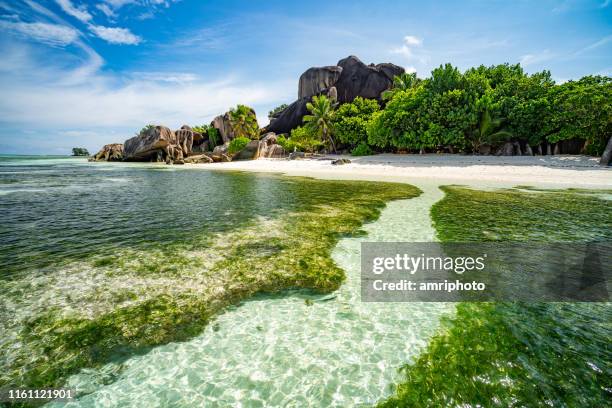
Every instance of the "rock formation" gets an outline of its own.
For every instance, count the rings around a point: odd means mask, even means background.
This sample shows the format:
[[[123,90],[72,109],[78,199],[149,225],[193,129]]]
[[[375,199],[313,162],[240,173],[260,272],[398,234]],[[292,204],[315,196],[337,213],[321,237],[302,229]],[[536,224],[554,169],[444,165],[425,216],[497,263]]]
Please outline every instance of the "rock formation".
[[[101,150],[89,159],[91,161],[119,161],[123,160],[123,144],[119,143],[115,143],[109,144],[103,146]]]
[[[231,126],[229,116],[229,112],[226,112],[225,114],[215,117],[211,123],[211,126],[217,129],[221,138],[224,144],[231,141],[235,136]]]
[[[134,161],[164,161],[168,163],[175,163],[180,164],[186,155],[191,153],[193,141],[193,131],[182,129],[176,133],[163,126],[154,126],[146,129],[140,134],[125,141],[124,146],[124,159]]]
[[[300,77],[298,89],[298,99],[272,118],[267,130],[278,134],[288,133],[293,129],[301,125],[303,116],[307,114],[306,104],[310,101],[313,95],[327,94],[341,103],[351,102],[358,96],[380,100],[381,93],[392,86],[394,76],[405,72],[403,68],[390,63],[374,64],[367,65],[354,56],[350,56],[339,61],[336,66],[317,67],[306,70]]]
[[[310,98],[315,95],[318,95],[333,86],[339,78],[343,68],[339,66],[326,66],[324,67],[314,67],[307,70],[300,76],[298,88],[298,99],[306,98]]]
[[[600,165],[604,166],[611,165],[612,165],[612,136],[611,136],[608,141],[600,160]]]
[[[286,153],[283,147],[277,144],[277,137],[275,133],[269,132],[262,137],[259,143],[257,158],[282,158],[286,156]]]
[[[375,64],[366,65],[355,56],[350,56],[339,61],[337,65],[342,67],[342,73],[334,85],[337,90],[339,103],[351,102],[358,96],[365,98],[380,99],[382,92],[388,89],[392,86],[394,76],[399,75],[405,72],[403,68],[389,63],[374,65]]]

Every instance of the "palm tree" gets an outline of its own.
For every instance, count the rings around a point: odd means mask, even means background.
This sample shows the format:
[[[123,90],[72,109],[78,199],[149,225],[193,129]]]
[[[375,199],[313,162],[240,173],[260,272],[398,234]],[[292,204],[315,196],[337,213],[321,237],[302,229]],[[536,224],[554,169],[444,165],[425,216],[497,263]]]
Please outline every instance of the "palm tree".
[[[480,114],[478,126],[473,131],[471,136],[472,148],[474,152],[479,151],[481,145],[486,144],[492,144],[503,139],[507,139],[513,136],[512,133],[504,129],[500,129],[505,119],[500,117],[493,117],[490,112],[489,108],[485,108]]]
[[[421,79],[417,78],[416,73],[403,73],[399,75],[393,77],[393,83],[391,89],[383,91],[381,95],[382,99],[386,101],[391,99],[396,92],[408,90],[417,87],[421,83]]]
[[[328,97],[324,95],[314,96],[313,95],[312,102],[307,103],[306,107],[311,114],[303,116],[303,120],[310,129],[319,134],[322,140],[328,141],[335,154],[336,152],[335,144],[331,132],[332,126],[331,122],[333,117],[333,107],[332,103]]]
[[[245,137],[251,139],[257,138],[259,134],[259,128],[254,110],[246,105],[237,105],[237,108],[232,108],[229,113],[229,119],[231,127],[236,137]]]

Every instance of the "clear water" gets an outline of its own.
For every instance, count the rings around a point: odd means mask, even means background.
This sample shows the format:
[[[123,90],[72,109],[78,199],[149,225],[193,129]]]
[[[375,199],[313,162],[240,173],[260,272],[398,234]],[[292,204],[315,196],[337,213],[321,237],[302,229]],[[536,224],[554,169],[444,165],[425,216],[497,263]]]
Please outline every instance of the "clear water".
[[[188,341],[156,347],[144,355],[134,356],[120,363],[110,363],[100,369],[85,369],[69,378],[67,385],[87,394],[69,406],[291,406],[346,406],[375,402],[391,394],[391,384],[399,380],[398,368],[420,353],[438,326],[440,316],[453,312],[451,304],[383,304],[361,303],[359,293],[359,245],[361,240],[433,240],[434,234],[428,214],[430,206],[443,195],[434,187],[416,199],[391,202],[376,222],[364,226],[367,237],[342,239],[333,252],[333,259],[346,271],[347,281],[337,292],[319,297],[299,290],[277,296],[257,297],[221,314],[202,334]],[[1,258],[3,278],[10,282],[27,282],[29,292],[22,298],[3,298],[2,344],[13,348],[20,322],[52,306],[91,315],[113,307],[112,299],[99,294],[92,306],[91,297],[78,302],[78,292],[86,292],[95,286],[114,287],[123,285],[131,287],[142,282],[100,275],[83,264],[83,260],[126,248],[145,257],[153,248],[183,244],[202,234],[230,234],[263,217],[270,220],[276,212],[301,209],[307,201],[334,199],[311,187],[303,189],[307,181],[247,174],[218,173],[144,165],[93,165],[81,159],[3,159],[0,175],[1,208],[5,216],[0,236],[5,249]],[[66,295],[69,290],[77,300]],[[182,283],[165,281],[166,285]]]

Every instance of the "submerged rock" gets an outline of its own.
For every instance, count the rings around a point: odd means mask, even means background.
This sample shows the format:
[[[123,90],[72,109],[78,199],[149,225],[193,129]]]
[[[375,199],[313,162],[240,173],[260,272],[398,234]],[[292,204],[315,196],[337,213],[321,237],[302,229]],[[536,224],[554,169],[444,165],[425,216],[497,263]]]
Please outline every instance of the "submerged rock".
[[[123,160],[123,144],[119,143],[115,143],[109,144],[103,146],[101,150],[89,159],[91,161],[119,161]]]

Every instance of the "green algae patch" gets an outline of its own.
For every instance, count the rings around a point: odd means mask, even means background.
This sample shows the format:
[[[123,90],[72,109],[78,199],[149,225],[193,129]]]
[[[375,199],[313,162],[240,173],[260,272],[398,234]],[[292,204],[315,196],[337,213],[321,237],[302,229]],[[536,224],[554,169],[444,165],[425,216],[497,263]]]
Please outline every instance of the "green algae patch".
[[[269,182],[274,188],[273,194],[286,194],[284,208],[271,208],[266,212],[258,208],[254,215],[235,228],[219,233],[202,232],[185,241],[150,246],[147,250],[129,247],[83,261],[63,265],[61,271],[46,271],[33,277],[0,281],[7,303],[20,312],[13,316],[3,341],[9,351],[0,358],[0,386],[23,387],[42,387],[61,386],[69,376],[84,368],[98,367],[110,361],[118,361],[161,344],[186,340],[197,335],[224,309],[260,293],[276,293],[295,288],[324,292],[336,290],[345,279],[344,272],[331,260],[331,251],[341,237],[359,234],[362,225],[377,218],[385,203],[391,200],[412,198],[421,194],[417,188],[406,184],[320,180],[263,176],[256,181],[262,186]],[[248,197],[228,203],[227,213],[250,211],[249,204],[269,192],[264,188]],[[53,300],[53,307],[35,299]],[[32,294],[26,299],[19,296],[28,291]]]
[[[609,344],[612,318],[612,306],[608,303],[462,303],[457,306],[457,314],[443,323],[442,328],[418,359],[402,368],[404,380],[397,385],[393,397],[379,404],[384,407],[469,406],[501,407],[512,406],[608,406],[612,387],[612,361]],[[445,198],[433,206],[431,213],[439,239],[448,242],[516,241],[536,242],[599,241],[612,239],[612,209],[607,201],[581,191],[522,192],[517,190],[481,191],[455,186],[443,187]]]

